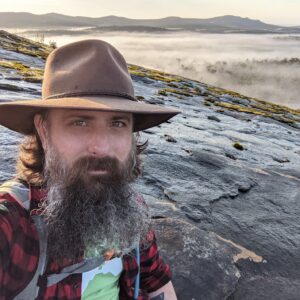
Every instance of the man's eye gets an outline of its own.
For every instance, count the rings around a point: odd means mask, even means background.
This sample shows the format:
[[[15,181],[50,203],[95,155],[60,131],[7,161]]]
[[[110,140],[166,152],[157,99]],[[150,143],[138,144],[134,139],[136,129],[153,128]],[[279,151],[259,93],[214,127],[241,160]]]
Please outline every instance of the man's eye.
[[[73,121],[72,125],[76,126],[83,127],[87,126],[87,122],[83,120],[77,120]]]
[[[117,128],[126,127],[126,123],[121,121],[114,121],[113,124],[114,127],[119,127]]]

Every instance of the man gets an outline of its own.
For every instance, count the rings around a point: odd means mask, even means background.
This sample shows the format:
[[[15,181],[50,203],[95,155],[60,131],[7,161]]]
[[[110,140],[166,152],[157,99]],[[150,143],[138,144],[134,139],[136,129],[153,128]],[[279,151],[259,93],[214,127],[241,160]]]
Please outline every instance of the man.
[[[132,83],[124,58],[112,45],[99,40],[86,40],[66,45],[56,49],[47,57],[43,84],[42,99],[0,103],[0,124],[27,136],[20,148],[16,178],[0,187],[0,300],[21,299],[176,299],[169,268],[159,256],[154,233],[151,229],[146,206],[142,198],[133,191],[130,184],[140,173],[140,153],[147,145],[139,143],[135,132],[160,124],[177,114],[177,110],[139,102],[135,99]]]

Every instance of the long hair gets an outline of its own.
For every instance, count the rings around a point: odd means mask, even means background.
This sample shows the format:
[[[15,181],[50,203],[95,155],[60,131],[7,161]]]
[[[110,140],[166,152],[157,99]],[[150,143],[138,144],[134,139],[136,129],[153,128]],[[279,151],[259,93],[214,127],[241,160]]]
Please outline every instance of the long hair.
[[[33,134],[26,137],[20,145],[16,168],[17,178],[23,180],[32,185],[41,186],[46,184],[44,176],[45,155],[40,138],[36,130],[35,130]],[[135,160],[133,171],[134,178],[138,177],[142,172],[142,162],[140,154],[147,148],[148,144],[148,139],[144,142],[139,141],[140,137],[139,133],[134,133],[133,138],[133,147],[132,149]],[[43,118],[46,116],[42,116]]]

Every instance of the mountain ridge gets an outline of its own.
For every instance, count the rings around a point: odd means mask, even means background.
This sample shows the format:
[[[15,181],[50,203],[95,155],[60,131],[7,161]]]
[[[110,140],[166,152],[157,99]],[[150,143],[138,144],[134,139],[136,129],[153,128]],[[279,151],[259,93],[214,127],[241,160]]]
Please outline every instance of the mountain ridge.
[[[266,23],[260,20],[252,19],[247,17],[243,17],[232,15],[227,15],[210,18],[184,18],[176,16],[169,16],[157,19],[134,19],[112,15],[100,17],[70,16],[53,12],[39,15],[26,12],[0,12],[0,27],[7,28],[14,28],[18,27],[29,28],[40,28],[52,26],[55,27],[75,27],[92,26],[96,27],[129,26],[141,26],[158,27],[166,29],[176,29],[209,32],[225,32],[229,30],[239,31],[258,31],[258,33],[270,33],[274,32],[279,33],[300,33],[300,26],[293,26],[289,27],[285,26],[280,26]]]

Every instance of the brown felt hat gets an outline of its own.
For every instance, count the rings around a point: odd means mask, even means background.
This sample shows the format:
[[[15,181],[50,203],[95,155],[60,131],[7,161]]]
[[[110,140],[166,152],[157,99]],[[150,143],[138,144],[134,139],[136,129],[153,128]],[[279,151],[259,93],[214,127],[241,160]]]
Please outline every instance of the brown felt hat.
[[[33,99],[27,100],[6,102],[0,103],[0,124],[15,131],[25,134],[32,134],[34,129],[33,120],[33,116],[45,109],[57,108],[66,109],[77,109],[107,111],[116,111],[133,113],[134,117],[134,131],[140,131],[157,125],[169,119],[181,111],[174,109],[145,103],[137,100],[134,95],[134,91],[132,81],[124,57],[111,45],[106,42],[95,39],[89,39],[68,44],[60,47],[51,52],[46,62],[42,90],[42,99]]]

